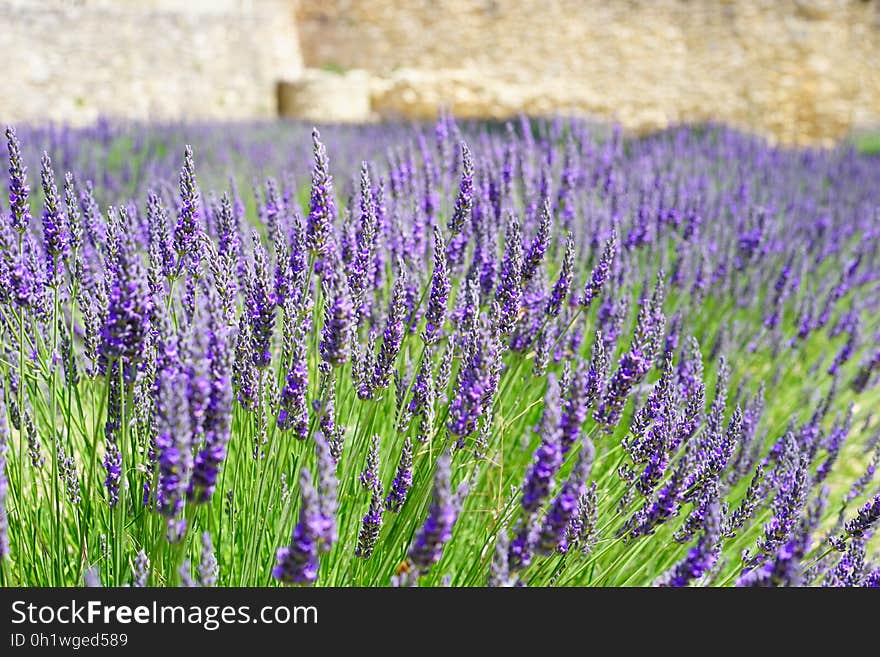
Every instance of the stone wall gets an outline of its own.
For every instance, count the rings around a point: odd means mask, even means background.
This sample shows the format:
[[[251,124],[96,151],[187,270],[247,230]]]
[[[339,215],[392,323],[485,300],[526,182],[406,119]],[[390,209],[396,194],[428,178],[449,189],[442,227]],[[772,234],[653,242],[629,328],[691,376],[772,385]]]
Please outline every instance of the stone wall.
[[[880,127],[880,0],[0,0],[0,56],[4,65],[4,93],[0,95],[0,122],[40,121],[91,122],[101,115],[140,119],[242,119],[274,116],[278,113],[319,121],[352,121],[394,117],[431,118],[444,105],[460,116],[504,118],[523,111],[535,115],[571,112],[618,121],[632,130],[648,130],[683,121],[722,120],[791,143],[826,143],[860,127]]]
[[[298,27],[306,66],[331,70],[364,69],[372,75],[370,104],[374,116],[434,117],[439,105],[448,105],[456,115],[505,117],[520,111],[538,114],[569,111],[616,119],[629,129],[649,130],[677,122],[719,119],[792,143],[827,142],[845,135],[854,127],[880,125],[880,3],[873,0],[409,0],[300,0]]]
[[[279,79],[294,79],[301,74],[302,65],[295,23],[296,4],[288,0],[0,0],[0,56],[3,60],[4,82],[0,102],[0,121],[11,122],[52,120],[87,124],[101,115],[141,119],[253,118],[277,115],[276,87]]]

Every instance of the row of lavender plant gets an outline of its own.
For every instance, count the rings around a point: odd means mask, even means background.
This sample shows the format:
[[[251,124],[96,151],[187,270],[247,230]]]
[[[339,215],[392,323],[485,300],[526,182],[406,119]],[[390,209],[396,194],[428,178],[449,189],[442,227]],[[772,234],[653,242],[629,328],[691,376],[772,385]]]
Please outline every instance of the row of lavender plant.
[[[782,149],[720,126],[679,128],[637,140],[578,120],[517,121],[500,128],[442,118],[433,126],[329,127],[323,134],[300,125],[49,128],[8,129],[9,192],[0,232],[0,579],[4,585],[533,585],[879,585],[880,575],[872,536],[880,515],[880,493],[873,476],[880,461],[880,433],[871,410],[880,398],[880,252],[880,163],[847,150]]]

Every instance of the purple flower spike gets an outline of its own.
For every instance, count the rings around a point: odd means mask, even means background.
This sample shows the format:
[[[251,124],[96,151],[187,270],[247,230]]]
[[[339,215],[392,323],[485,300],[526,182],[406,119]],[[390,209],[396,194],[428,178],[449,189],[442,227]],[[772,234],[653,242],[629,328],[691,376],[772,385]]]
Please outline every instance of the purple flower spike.
[[[47,283],[50,287],[57,287],[60,283],[59,277],[61,272],[59,259],[69,255],[69,238],[65,215],[61,210],[59,198],[51,162],[48,154],[44,152],[41,162],[41,182],[44,195],[43,225],[44,245],[46,257]]]
[[[355,551],[355,556],[363,559],[367,559],[371,557],[381,529],[383,521],[383,491],[381,483],[376,482],[372,491],[371,500],[367,514],[363,517],[357,545]]]
[[[193,151],[191,145],[185,145],[184,164],[179,175],[180,203],[178,215],[178,220],[175,232],[175,248],[182,262],[184,257],[192,257],[197,263],[199,247],[199,240],[201,233],[199,202],[199,192],[196,184]]]
[[[436,343],[445,322],[448,299],[451,288],[446,253],[446,246],[442,238],[439,228],[434,227],[434,268],[432,276],[430,293],[427,310],[425,316],[426,322],[425,329],[421,336],[422,340],[429,345]]]
[[[107,441],[105,455],[103,464],[106,474],[104,485],[107,490],[108,500],[108,505],[112,508],[118,504],[122,473],[122,459],[117,444],[114,442]]]
[[[11,215],[11,226],[21,234],[25,231],[30,220],[30,209],[28,200],[29,190],[27,183],[27,169],[22,162],[20,145],[14,129],[10,125],[6,129],[6,134],[9,157],[9,181],[8,186]]]
[[[566,245],[562,267],[559,276],[552,289],[550,295],[546,308],[546,314],[552,317],[558,316],[561,311],[563,303],[569,294],[573,276],[574,254],[574,246],[573,235],[569,233],[566,239]]]
[[[469,148],[466,144],[461,143],[461,175],[454,209],[448,227],[453,236],[462,232],[466,222],[470,220],[474,202],[474,169]]]
[[[215,489],[220,468],[226,459],[227,447],[230,437],[233,393],[231,380],[232,356],[228,328],[220,324],[216,312],[212,312],[210,333],[208,345],[210,362],[210,388],[208,401],[204,411],[203,425],[204,441],[201,449],[195,456],[190,487],[188,493],[189,498],[201,502],[210,501]]]
[[[852,388],[858,393],[864,392],[875,372],[880,371],[880,348],[878,348],[860,367],[852,382]]]
[[[474,330],[467,359],[460,369],[456,385],[456,392],[449,407],[449,420],[446,425],[450,433],[459,437],[458,446],[463,446],[464,440],[476,430],[478,421],[482,417],[497,384],[500,364],[501,350],[500,341],[493,327],[489,326],[489,322],[484,316],[482,325]]]
[[[171,518],[181,510],[189,486],[193,461],[191,439],[191,420],[186,396],[181,394],[181,390],[186,390],[186,377],[182,374],[171,372],[162,372],[157,406],[159,426],[158,434],[155,440],[159,467],[157,504],[160,511]]]
[[[274,287],[268,264],[268,254],[260,242],[258,234],[254,233],[254,265],[249,277],[246,301],[248,322],[250,327],[250,335],[251,357],[254,366],[261,369],[269,366],[271,359],[271,351],[273,332],[275,320],[275,308]]]
[[[379,483],[380,451],[380,436],[374,435],[371,441],[367,456],[365,467],[360,474],[358,479],[362,487],[366,490],[374,490]]]
[[[394,286],[386,317],[382,343],[376,358],[372,384],[374,390],[382,389],[389,385],[394,366],[405,334],[404,319],[406,308],[406,287],[407,281],[405,270],[401,267],[400,272]]]
[[[313,149],[315,162],[312,174],[309,210],[306,231],[309,251],[321,257],[328,255],[333,237],[333,225],[336,219],[336,212],[333,179],[329,169],[329,161],[326,148],[320,140],[320,134],[316,127],[312,131]]]
[[[560,400],[560,387],[555,376],[550,373],[541,422],[538,427],[541,437],[541,442],[534,454],[523,484],[521,504],[525,511],[531,513],[537,511],[549,495],[554,478],[563,462],[561,417],[562,406]]]
[[[499,330],[502,335],[510,335],[519,317],[522,301],[522,294],[523,288],[521,275],[523,264],[523,250],[521,230],[518,223],[512,215],[508,220],[505,235],[505,247],[501,273],[501,279],[495,297],[500,309],[500,314],[496,319]]]
[[[356,310],[360,310],[368,284],[373,280],[375,260],[374,256],[378,224],[377,209],[370,177],[368,164],[364,161],[361,167],[360,198],[361,226],[357,241],[356,253],[351,266],[348,277],[349,285]]]
[[[536,549],[541,554],[549,554],[561,548],[565,551],[566,532],[572,520],[578,512],[581,497],[586,491],[586,481],[591,469],[594,452],[592,444],[587,440],[584,444],[578,457],[577,464],[552,503],[546,514],[540,531],[538,535]]]
[[[134,582],[133,580],[132,586],[138,588],[146,587],[150,573],[151,566],[150,561],[146,554],[143,550],[140,550],[134,560],[132,571]]]
[[[325,318],[321,333],[319,348],[322,360],[332,366],[337,367],[344,365],[348,361],[350,350],[350,337],[354,327],[354,309],[349,295],[346,289],[341,286],[330,286],[330,296],[325,302]]]
[[[606,243],[599,260],[592,272],[581,299],[581,304],[585,307],[589,307],[594,299],[599,295],[603,286],[610,275],[613,263],[617,250],[617,234],[614,230]]]
[[[201,556],[198,568],[198,578],[199,584],[203,587],[213,587],[217,585],[219,570],[219,565],[216,558],[210,532],[206,531],[202,533],[201,544]]]
[[[662,333],[665,320],[662,312],[663,292],[664,292],[662,271],[658,278],[652,297],[644,300],[640,309],[634,334],[628,351],[624,353],[619,362],[618,368],[612,376],[609,382],[602,402],[594,415],[596,421],[604,424],[607,430],[613,430],[620,420],[625,405],[633,388],[641,382],[652,366]]]
[[[581,365],[575,374],[569,387],[567,396],[562,405],[562,413],[559,424],[561,449],[563,457],[577,441],[582,426],[587,417],[589,410],[595,399],[593,388],[592,368],[588,368]]]
[[[277,425],[282,431],[293,430],[293,434],[296,439],[303,440],[308,437],[309,423],[309,415],[307,398],[308,378],[306,335],[298,329],[294,332],[292,352],[290,356],[290,365],[281,394]]]
[[[794,435],[789,432],[784,440],[782,453],[779,458],[776,471],[772,476],[776,481],[776,495],[772,503],[773,516],[764,526],[764,534],[757,544],[763,555],[758,555],[757,561],[761,561],[765,555],[769,555],[790,541],[806,501],[809,490],[809,456],[802,452]]]
[[[802,583],[802,573],[801,563],[805,550],[805,536],[795,536],[780,546],[772,556],[760,566],[745,570],[736,582],[736,587],[799,587]]]
[[[336,473],[336,464],[331,453],[331,446],[325,437],[321,432],[317,432],[314,439],[318,474],[318,484],[321,539],[320,550],[327,552],[337,540],[336,516],[338,509],[338,481]]]
[[[409,558],[419,571],[425,572],[442,557],[443,548],[452,536],[452,531],[458,517],[463,499],[466,494],[466,488],[460,490],[457,494],[453,493],[451,483],[451,459],[448,453],[444,453],[438,459],[435,474],[433,499],[426,518],[409,551]]]
[[[147,291],[141,262],[127,233],[128,213],[124,206],[118,209],[118,220],[111,225],[110,237],[116,244],[115,258],[108,262],[108,309],[102,333],[101,355],[106,364],[120,359],[124,367],[139,361],[143,355],[143,346],[146,339],[153,307],[153,301]]]
[[[880,492],[862,506],[855,518],[846,523],[845,530],[848,537],[861,538],[869,534],[880,519]]]
[[[396,474],[391,486],[391,490],[385,500],[385,507],[389,512],[398,513],[400,512],[406,500],[413,483],[413,447],[411,439],[407,437],[404,443]]]
[[[311,472],[303,468],[300,477],[300,489],[301,503],[299,521],[294,529],[291,542],[288,546],[277,549],[276,564],[272,572],[274,578],[286,584],[310,584],[317,580],[319,567],[319,545],[325,530],[317,492],[313,486]]]
[[[521,274],[522,283],[525,284],[532,280],[540,267],[543,263],[548,245],[550,241],[550,233],[552,225],[552,215],[550,201],[549,197],[544,196],[538,230],[525,254]]]
[[[655,586],[664,587],[683,587],[707,573],[713,566],[717,560],[720,552],[721,526],[721,509],[716,499],[708,509],[704,526],[704,532],[694,547],[690,549],[684,559],[670,569],[655,582]]]

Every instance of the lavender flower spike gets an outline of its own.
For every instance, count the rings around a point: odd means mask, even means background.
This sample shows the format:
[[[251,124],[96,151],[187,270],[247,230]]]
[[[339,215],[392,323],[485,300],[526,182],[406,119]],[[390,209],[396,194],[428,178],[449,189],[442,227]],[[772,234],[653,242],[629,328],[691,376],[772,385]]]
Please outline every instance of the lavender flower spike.
[[[368,162],[361,163],[360,195],[361,227],[358,237],[356,252],[354,256],[348,276],[349,285],[356,309],[361,309],[365,293],[369,282],[373,280],[375,264],[375,251],[377,227],[377,206],[373,193],[373,188],[370,178]]]
[[[474,331],[469,357],[458,372],[455,396],[449,406],[447,427],[450,433],[459,437],[458,445],[463,446],[465,439],[476,430],[478,421],[483,414],[486,403],[491,397],[493,384],[497,382],[495,375],[499,370],[499,364],[501,353],[498,336],[492,327],[487,326],[484,321],[481,326]]]
[[[122,475],[122,458],[117,443],[109,441],[105,441],[106,450],[103,462],[103,466],[107,474],[105,478],[104,484],[107,490],[108,505],[112,508],[118,504]]]
[[[415,567],[421,571],[426,571],[441,558],[444,546],[450,538],[460,510],[460,503],[466,493],[466,489],[454,495],[451,484],[451,457],[445,452],[438,458],[435,474],[433,499],[426,518],[409,551],[409,557]]]
[[[690,549],[684,559],[675,565],[655,582],[655,586],[664,587],[681,587],[686,586],[692,581],[698,579],[711,569],[717,560],[720,552],[719,543],[721,536],[721,510],[716,498],[710,505],[705,519],[704,532],[694,547]]]
[[[314,254],[321,256],[327,255],[331,246],[333,226],[336,216],[333,180],[329,170],[329,161],[326,148],[320,140],[320,134],[317,128],[313,128],[312,135],[315,164],[312,173],[309,209],[306,231],[308,248]]]
[[[536,273],[543,262],[550,239],[550,234],[552,222],[552,213],[549,197],[544,196],[539,226],[537,231],[528,249],[525,254],[521,272],[521,280],[524,285],[533,279]]]
[[[562,411],[559,422],[561,453],[564,457],[576,442],[591,405],[595,402],[596,395],[594,377],[590,374],[595,370],[581,365],[572,379],[568,392],[568,396],[561,405]],[[592,449],[592,442],[587,437],[583,448]]]
[[[336,463],[331,452],[331,446],[322,431],[317,431],[314,437],[318,475],[318,483],[317,488],[319,496],[318,505],[320,520],[320,550],[328,552],[337,539],[336,517],[338,509],[338,481],[336,473]]]
[[[566,240],[566,245],[562,267],[559,276],[552,289],[545,310],[546,314],[552,317],[558,316],[561,311],[563,303],[568,296],[573,278],[574,252],[574,243],[572,234],[568,233]]]
[[[294,332],[290,366],[285,379],[285,384],[281,392],[280,405],[277,421],[278,428],[283,430],[293,429],[293,434],[296,439],[303,440],[308,437],[309,425],[309,415],[307,399],[308,377],[306,335],[298,328]]]
[[[537,511],[549,495],[554,478],[562,463],[563,459],[561,442],[562,432],[560,425],[561,419],[560,387],[555,375],[551,373],[548,377],[548,386],[541,421],[538,429],[541,435],[541,442],[534,454],[523,484],[521,504],[524,510],[531,513]]]
[[[350,350],[350,337],[354,327],[354,310],[351,299],[345,286],[335,285],[331,286],[330,297],[325,302],[325,318],[321,333],[319,348],[322,360],[332,366],[336,367],[344,365],[348,359]]]
[[[84,574],[83,579],[84,587],[101,587],[102,585],[98,566],[94,565],[88,568]]]
[[[379,483],[379,468],[380,435],[374,435],[371,441],[364,470],[360,474],[358,479],[362,487],[366,490],[374,490]]]
[[[400,512],[412,486],[413,468],[413,447],[411,439],[407,437],[404,443],[396,474],[391,486],[391,490],[385,500],[385,509],[396,514]]]
[[[383,339],[376,360],[372,384],[374,391],[388,386],[392,373],[404,336],[405,329],[404,324],[406,309],[406,276],[405,271],[401,266],[399,275],[395,282],[385,322],[383,333]]]
[[[517,321],[521,306],[523,289],[521,275],[523,264],[523,251],[521,229],[512,214],[508,219],[505,234],[505,247],[500,282],[496,292],[495,298],[499,305],[500,315],[495,319],[502,335],[508,335],[513,329]]]
[[[363,517],[357,545],[355,551],[355,556],[360,558],[367,559],[371,557],[381,529],[383,520],[383,490],[380,482],[376,482],[375,486],[372,491],[371,500],[367,514]]]
[[[575,467],[547,512],[537,539],[536,550],[542,554],[549,554],[558,549],[565,550],[566,532],[573,518],[578,511],[581,496],[586,492],[586,481],[592,465],[593,453],[592,444],[587,447],[586,442],[580,453]]]
[[[184,164],[179,175],[180,201],[181,201],[175,233],[175,248],[181,260],[186,256],[195,256],[198,252],[201,229],[199,221],[199,193],[196,185],[193,154],[191,145],[185,145]]]
[[[448,299],[451,288],[448,265],[446,255],[446,246],[442,238],[439,228],[434,227],[434,268],[432,276],[430,293],[427,310],[425,315],[426,321],[425,329],[421,335],[422,340],[428,345],[433,344],[439,339],[439,334],[445,321]]]
[[[312,483],[311,471],[303,467],[300,477],[300,485],[301,503],[299,521],[294,529],[290,545],[277,549],[276,564],[272,572],[274,578],[286,584],[310,584],[317,580],[319,566],[318,553],[323,527],[319,506],[318,495]]]
[[[113,223],[110,236],[116,243],[116,257],[108,263],[108,309],[102,333],[101,355],[105,364],[121,358],[126,366],[139,361],[143,355],[143,346],[146,339],[153,303],[144,283],[144,277],[140,259],[136,252],[128,234],[124,232],[129,214],[123,206],[118,209],[118,221]]]
[[[202,548],[200,562],[197,570],[199,583],[203,587],[212,587],[216,586],[219,573],[219,565],[216,558],[210,532],[206,531],[202,535],[201,542]]]
[[[861,508],[855,518],[845,524],[845,528],[846,534],[851,537],[861,538],[867,535],[880,518],[880,493],[878,493]]]
[[[736,582],[736,587],[797,587],[802,584],[803,578],[801,563],[805,550],[805,537],[801,535],[796,535],[780,547],[768,560],[758,567],[745,570]]]
[[[27,169],[22,162],[20,145],[13,127],[7,126],[6,133],[9,156],[9,181],[8,186],[11,215],[11,226],[21,234],[25,231],[30,220],[30,212],[28,200],[29,188],[27,184]]]
[[[493,587],[513,587],[517,585],[517,579],[515,573],[511,573],[509,561],[509,551],[510,541],[506,530],[502,529],[496,539],[495,554],[490,567],[490,572],[488,580],[488,586]]]
[[[453,213],[449,222],[449,229],[454,236],[461,233],[473,210],[474,198],[474,169],[469,148],[466,144],[461,142],[461,176]]]
[[[231,378],[232,354],[228,330],[217,317],[217,312],[211,312],[212,323],[209,347],[211,356],[210,373],[211,384],[208,403],[204,411],[203,428],[205,436],[202,448],[195,456],[191,481],[188,496],[200,502],[207,502],[214,493],[220,468],[225,460],[231,431],[232,402],[233,394]]]
[[[65,214],[61,211],[60,202],[50,159],[47,153],[43,153],[41,164],[41,182],[44,195],[43,228],[47,275],[47,282],[50,287],[55,287],[59,285],[60,267],[59,258],[67,255],[69,248]]]
[[[145,552],[142,550],[137,553],[135,558],[132,570],[134,579],[132,586],[138,588],[146,588],[150,572],[150,561]]]
[[[159,433],[155,440],[158,457],[159,471],[157,503],[161,512],[170,517],[175,516],[182,507],[184,499],[189,487],[193,464],[190,417],[186,396],[181,394],[181,390],[185,390],[187,383],[186,378],[183,374],[166,372],[162,374],[157,406],[158,410]]]
[[[581,304],[585,307],[589,307],[594,299],[598,296],[604,284],[609,277],[617,249],[617,234],[614,230],[606,243],[598,263],[592,271],[590,279],[585,288],[584,293],[581,299]]]
[[[260,242],[259,236],[254,232],[254,265],[249,277],[246,301],[247,315],[250,328],[251,356],[253,364],[258,368],[265,368],[269,366],[271,359],[272,338],[275,319],[275,307],[274,286],[272,281],[268,264],[268,254]]]

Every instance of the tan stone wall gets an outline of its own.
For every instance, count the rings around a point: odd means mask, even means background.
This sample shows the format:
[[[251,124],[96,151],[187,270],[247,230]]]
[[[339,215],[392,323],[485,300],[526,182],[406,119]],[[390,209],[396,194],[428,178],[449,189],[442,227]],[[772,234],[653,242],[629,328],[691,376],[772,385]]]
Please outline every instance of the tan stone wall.
[[[643,130],[683,121],[722,120],[790,142],[821,142],[844,136],[852,127],[880,125],[880,9],[877,0],[651,0],[633,1],[585,0],[300,0],[299,31],[306,66],[341,69],[364,68],[373,74],[371,107],[381,115],[434,116],[439,104],[449,105],[457,115],[504,117],[522,110],[536,114],[571,111],[620,120],[628,128]]]
[[[53,120],[87,124],[102,115],[141,119],[248,118],[274,116],[277,110],[276,81],[300,76],[302,66],[295,23],[296,4],[288,0],[0,0],[0,55],[3,61],[3,92],[0,96],[0,122]]]
[[[430,118],[443,104],[462,117],[504,117],[523,111],[534,114],[572,112],[619,120],[628,128],[645,131],[677,122],[719,119],[790,142],[827,142],[857,127],[880,126],[880,0],[110,0],[0,0],[0,56],[4,65],[4,93],[0,95],[0,122],[53,120],[86,123],[102,115],[141,119],[253,118],[274,116],[278,106],[277,82],[290,81],[279,98],[284,112],[318,121],[395,117]],[[350,71],[336,78],[321,68]]]

